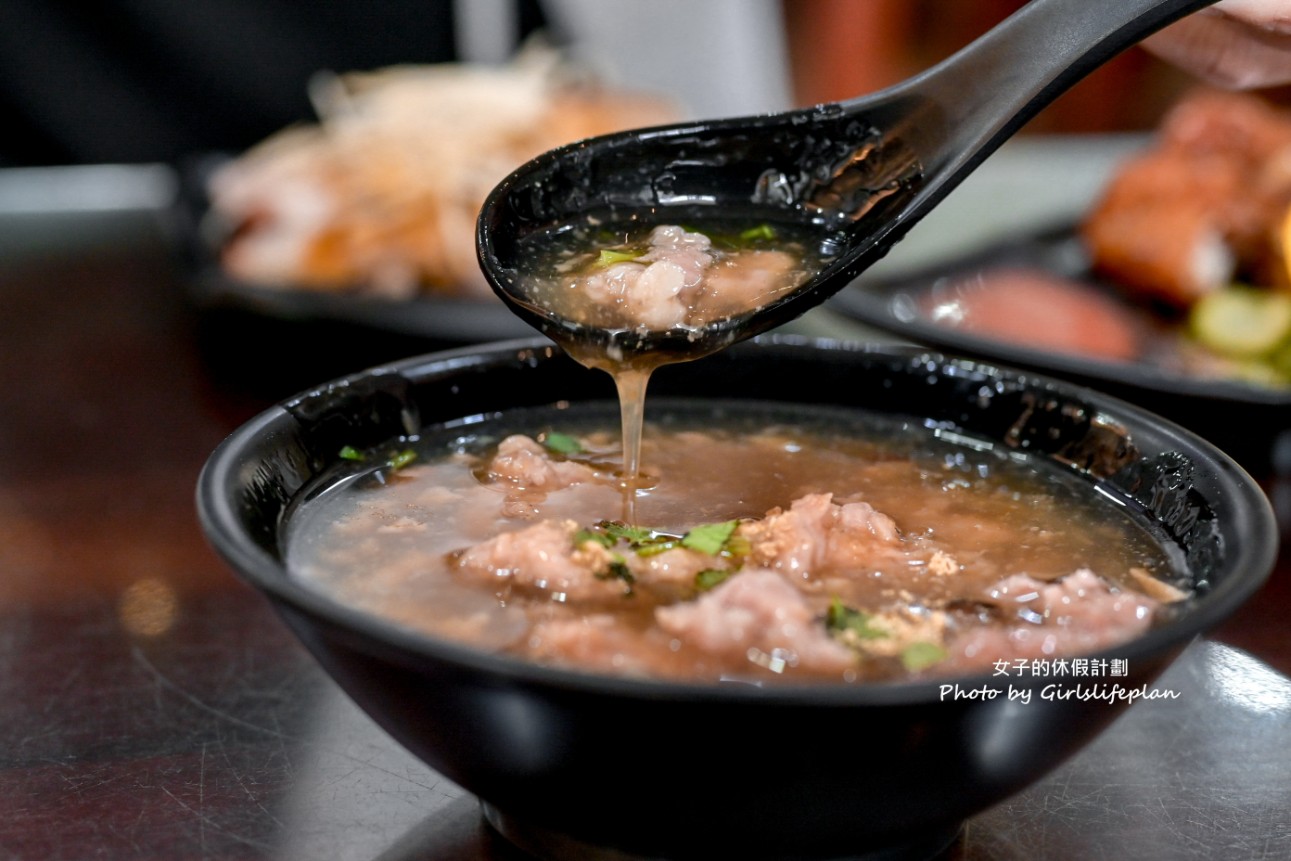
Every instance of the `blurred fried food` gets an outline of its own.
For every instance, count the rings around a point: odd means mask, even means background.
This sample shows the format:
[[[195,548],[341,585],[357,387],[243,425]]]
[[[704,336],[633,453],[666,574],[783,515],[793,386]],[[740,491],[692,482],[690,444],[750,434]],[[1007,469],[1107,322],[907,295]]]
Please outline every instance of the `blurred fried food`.
[[[603,87],[572,73],[546,48],[529,48],[504,67],[451,64],[394,67],[370,72],[318,77],[309,88],[321,120],[318,124],[286,128],[217,170],[209,179],[210,214],[219,235],[221,265],[230,277],[255,284],[402,298],[426,295],[489,296],[474,253],[475,219],[487,193],[515,167],[546,150],[579,138],[676,119],[672,106],[660,98]]]
[[[1152,146],[1122,166],[1083,223],[1082,234],[1091,253],[1095,271],[1140,297],[1184,310],[1203,296],[1239,280],[1271,288],[1289,285],[1281,227],[1291,203],[1291,114],[1253,94],[1203,90],[1191,94],[1175,106],[1163,120]]]
[[[1134,298],[1186,322],[1184,344],[1189,366],[1205,373],[1270,386],[1291,385],[1291,139],[1291,112],[1254,94],[1203,90],[1188,95],[1164,117],[1152,146],[1120,167],[1080,228],[1095,271]]]

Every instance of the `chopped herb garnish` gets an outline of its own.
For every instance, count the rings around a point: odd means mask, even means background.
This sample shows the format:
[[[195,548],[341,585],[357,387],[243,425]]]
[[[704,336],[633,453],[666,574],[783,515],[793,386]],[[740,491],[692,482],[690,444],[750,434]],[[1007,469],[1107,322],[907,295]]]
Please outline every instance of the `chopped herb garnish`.
[[[643,557],[649,557],[657,555],[681,546],[678,540],[667,538],[663,536],[657,536],[656,538],[647,543],[643,543],[634,545],[634,549],[638,556]]]
[[[635,578],[623,558],[615,554],[608,567],[605,571],[596,575],[599,579],[608,580],[617,579],[625,583],[628,588],[626,593],[631,594]]]
[[[417,457],[416,452],[410,449],[406,449],[392,455],[389,460],[389,466],[393,469],[397,470],[405,467],[415,461]]]
[[[608,535],[617,540],[622,540],[634,546],[648,543],[656,539],[658,535],[655,531],[644,527],[633,526],[617,521],[603,521],[598,524]]]
[[[871,625],[871,616],[859,610],[846,606],[838,598],[831,601],[826,617],[826,626],[833,633],[845,636],[849,634],[861,639],[875,639],[889,636],[886,631]]]
[[[581,546],[586,543],[590,542],[598,544],[606,548],[612,547],[614,543],[614,539],[604,532],[598,531],[591,529],[578,530],[574,537],[574,544],[576,548]]]
[[[735,557],[741,557],[748,556],[752,551],[751,545],[748,539],[744,535],[736,534],[732,534],[725,542],[723,549],[725,553]]]
[[[542,439],[542,444],[549,450],[559,454],[566,455],[576,454],[583,451],[583,446],[577,438],[570,435],[557,432],[547,432]]]
[[[621,542],[639,557],[654,556],[682,546],[709,555],[721,555],[732,557],[747,555],[749,549],[747,539],[734,534],[738,521],[732,521],[696,526],[683,536],[650,528],[630,525],[619,521],[601,521],[575,535],[575,547],[591,540],[609,549]],[[724,576],[731,572],[718,570]]]
[[[695,586],[700,591],[706,591],[715,587],[730,577],[733,572],[727,569],[705,569],[698,572],[695,576]]]
[[[737,519],[724,522],[700,525],[692,528],[682,537],[680,542],[682,546],[708,555],[716,555],[720,553],[733,534],[738,524]]]
[[[764,223],[755,227],[744,230],[739,234],[739,238],[747,243],[756,240],[774,240],[776,237],[776,233],[773,227],[769,224]]]
[[[904,667],[907,671],[914,672],[925,669],[938,663],[947,657],[946,651],[939,645],[929,642],[914,642],[904,648],[901,653],[901,660]]]
[[[634,526],[618,521],[607,521],[599,521],[592,529],[606,536],[613,542],[622,541],[628,544],[630,548],[640,555],[652,555],[677,546],[678,536],[645,527]]]
[[[643,254],[640,252],[612,249],[601,249],[597,260],[596,265],[603,267],[607,267],[616,263],[633,261]]]
[[[353,461],[361,461],[365,459],[365,455],[355,447],[350,445],[344,445],[337,454],[341,459]]]

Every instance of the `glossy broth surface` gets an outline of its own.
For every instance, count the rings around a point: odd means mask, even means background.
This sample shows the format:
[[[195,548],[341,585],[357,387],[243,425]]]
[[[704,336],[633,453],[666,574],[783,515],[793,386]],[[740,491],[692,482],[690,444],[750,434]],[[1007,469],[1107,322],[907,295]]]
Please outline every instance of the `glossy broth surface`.
[[[634,493],[620,481],[622,455],[614,404],[511,413],[497,420],[445,429],[419,440],[412,464],[393,469],[386,451],[369,452],[349,476],[337,476],[296,511],[286,540],[293,575],[344,603],[422,632],[522,658],[603,673],[690,680],[743,679],[860,682],[982,671],[997,660],[1054,658],[1108,647],[1143,632],[1168,602],[1178,571],[1156,540],[1076,475],[919,426],[848,410],[728,403],[660,402],[643,438],[641,477]],[[635,520],[623,524],[624,493],[633,494]]]

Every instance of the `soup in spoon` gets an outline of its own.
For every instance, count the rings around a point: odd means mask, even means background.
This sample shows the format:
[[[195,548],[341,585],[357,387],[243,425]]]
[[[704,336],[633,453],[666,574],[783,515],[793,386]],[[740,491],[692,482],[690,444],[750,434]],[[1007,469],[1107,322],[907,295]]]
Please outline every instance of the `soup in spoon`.
[[[634,520],[633,501],[640,471],[640,441],[646,389],[651,372],[660,365],[699,358],[729,345],[739,335],[738,327],[714,325],[740,318],[794,291],[829,262],[835,250],[827,236],[790,223],[705,221],[702,229],[676,224],[651,224],[636,220],[612,227],[592,221],[530,238],[532,266],[522,274],[518,293],[546,314],[572,324],[548,332],[577,362],[612,374],[620,397],[623,450],[624,519]],[[672,332],[674,348],[663,349],[649,336],[662,331]]]

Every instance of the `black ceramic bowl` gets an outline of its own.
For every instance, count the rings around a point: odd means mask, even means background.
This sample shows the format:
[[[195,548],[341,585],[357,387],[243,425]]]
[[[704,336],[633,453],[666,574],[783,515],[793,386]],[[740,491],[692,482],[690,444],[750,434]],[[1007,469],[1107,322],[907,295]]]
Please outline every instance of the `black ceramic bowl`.
[[[347,608],[292,581],[284,567],[279,535],[302,489],[332,462],[343,445],[375,445],[448,420],[523,406],[614,397],[607,375],[582,369],[545,343],[535,341],[471,348],[404,361],[318,387],[256,417],[224,442],[208,461],[197,490],[201,520],[214,546],[242,576],[265,593],[291,628],[344,690],[398,741],[450,779],[480,797],[489,820],[505,835],[536,854],[561,857],[806,858],[931,855],[954,838],[963,820],[1030,784],[1088,742],[1125,707],[1102,700],[954,699],[935,682],[864,686],[701,685],[609,678],[535,665],[420,636]],[[1186,558],[1200,596],[1185,613],[1104,657],[1124,659],[1128,674],[1112,680],[1129,690],[1149,684],[1195,636],[1223,619],[1257,590],[1272,568],[1277,538],[1271,510],[1259,487],[1223,453],[1188,432],[1124,403],[1069,385],[921,351],[771,339],[746,343],[696,363],[664,368],[652,382],[650,396],[742,398],[847,405],[934,421],[1054,461],[1100,485],[1108,498],[1141,512]],[[1051,678],[961,679],[964,688],[1041,688]]]

